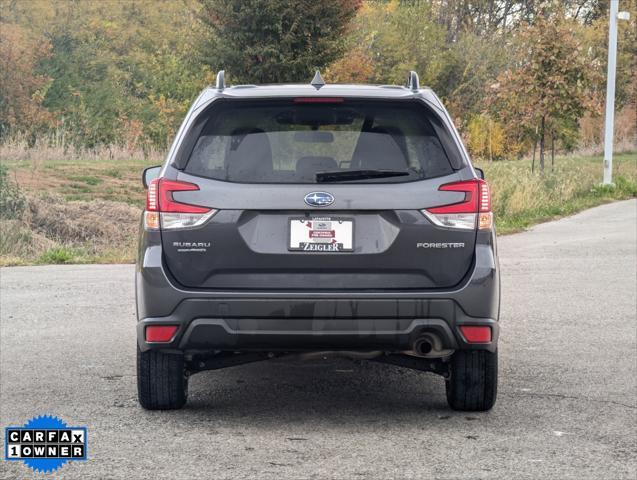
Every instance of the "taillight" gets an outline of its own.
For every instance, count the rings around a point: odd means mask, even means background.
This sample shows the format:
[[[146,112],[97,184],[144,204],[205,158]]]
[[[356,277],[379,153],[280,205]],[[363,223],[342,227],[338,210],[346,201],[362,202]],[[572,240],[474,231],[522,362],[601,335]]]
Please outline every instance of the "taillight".
[[[189,228],[201,225],[215,214],[217,210],[206,207],[179,202],[173,198],[173,192],[200,190],[196,184],[186,182],[169,180],[162,178],[152,180],[147,191],[146,210],[144,214],[145,229],[154,230],[161,228],[168,229]]]
[[[463,192],[465,195],[463,200],[455,203],[426,209],[421,212],[436,225],[448,228],[459,229],[473,229],[477,227],[480,229],[488,229],[492,227],[493,217],[491,210],[491,201],[489,188],[487,183],[481,179],[473,179],[473,180],[457,182],[443,185],[438,190],[445,191]]]

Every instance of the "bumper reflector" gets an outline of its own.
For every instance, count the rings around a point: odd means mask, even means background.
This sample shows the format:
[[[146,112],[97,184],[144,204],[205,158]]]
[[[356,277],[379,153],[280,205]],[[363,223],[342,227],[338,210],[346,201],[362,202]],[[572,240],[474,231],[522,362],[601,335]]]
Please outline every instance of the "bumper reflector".
[[[491,342],[492,337],[491,328],[488,326],[474,326],[464,325],[460,326],[460,330],[465,339],[469,343],[487,343]]]
[[[151,325],[146,327],[145,333],[146,341],[149,342],[170,342],[173,338],[179,326],[171,325]]]

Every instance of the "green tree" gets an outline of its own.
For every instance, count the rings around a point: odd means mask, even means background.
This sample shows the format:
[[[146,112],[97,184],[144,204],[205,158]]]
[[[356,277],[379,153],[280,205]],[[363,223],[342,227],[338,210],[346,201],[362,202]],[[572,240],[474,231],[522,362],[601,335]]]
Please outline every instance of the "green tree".
[[[313,68],[324,68],[342,55],[344,46],[344,35],[350,22],[360,4],[360,0],[199,0],[201,7],[199,15],[206,29],[207,39],[202,42],[202,52],[205,63],[215,68],[225,68],[233,81],[252,83],[310,81]]]
[[[114,0],[51,1],[41,0],[4,2],[0,1],[2,19],[16,24],[33,39],[41,39],[39,45],[34,40],[20,56],[23,66],[45,46],[48,53],[30,62],[37,80],[48,79],[47,83],[33,96],[33,87],[26,93],[41,101],[40,113],[49,113],[57,120],[55,125],[66,142],[90,148],[99,144],[121,143],[131,147],[143,147],[149,144],[162,148],[166,146],[190,104],[197,94],[212,79],[209,70],[192,54],[197,34],[193,29],[195,0],[137,0],[129,2]],[[18,76],[24,85],[32,77],[21,71]],[[5,42],[14,51],[25,42]],[[1,70],[8,76],[18,73],[16,68]],[[14,88],[21,83],[11,80],[9,84]],[[4,29],[0,34],[13,35],[10,30]]]
[[[503,42],[495,41],[485,34],[481,36],[470,31],[454,33],[452,41],[447,39],[446,25],[447,17],[439,19],[438,10],[444,10],[438,2],[409,2],[393,0],[389,2],[365,2],[354,20],[347,44],[347,51],[343,57],[330,66],[328,78],[343,81],[404,84],[409,70],[414,70],[419,73],[421,85],[431,86],[441,98],[460,127],[466,127],[470,118],[484,113],[485,84],[491,83],[506,64],[507,58]]]
[[[374,72],[369,81],[384,84],[390,83],[405,84],[408,71],[415,70],[419,73],[421,83],[435,87],[436,80],[444,68],[448,46],[446,45],[444,28],[433,21],[431,6],[428,2],[417,2],[413,5],[402,6],[399,1],[393,0],[387,3],[373,2],[365,3],[353,25],[351,38],[347,42],[351,52],[361,52],[370,59],[374,66]],[[444,96],[444,92],[438,92]]]

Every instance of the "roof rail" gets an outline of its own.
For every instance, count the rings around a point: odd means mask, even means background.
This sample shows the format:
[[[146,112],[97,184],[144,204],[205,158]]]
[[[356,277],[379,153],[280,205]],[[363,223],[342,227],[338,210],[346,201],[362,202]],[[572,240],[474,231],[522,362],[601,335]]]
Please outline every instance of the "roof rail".
[[[411,89],[412,91],[416,92],[420,89],[419,80],[418,74],[414,71],[410,71],[409,73],[407,87]]]
[[[223,90],[225,87],[225,72],[224,70],[220,70],[217,74],[216,79],[216,89],[219,90]]]

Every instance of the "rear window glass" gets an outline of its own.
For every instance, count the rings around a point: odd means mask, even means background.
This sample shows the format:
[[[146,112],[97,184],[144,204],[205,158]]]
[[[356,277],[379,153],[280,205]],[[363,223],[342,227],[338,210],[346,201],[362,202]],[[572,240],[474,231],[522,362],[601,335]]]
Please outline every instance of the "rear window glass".
[[[184,170],[191,174],[225,181],[245,183],[297,183],[354,182],[377,183],[404,182],[436,177],[452,173],[453,169],[439,136],[446,133],[438,118],[425,107],[414,102],[360,101],[337,98],[334,103],[300,103],[301,99],[284,99],[275,101],[221,101],[209,109],[193,128],[190,141],[193,146]]]

